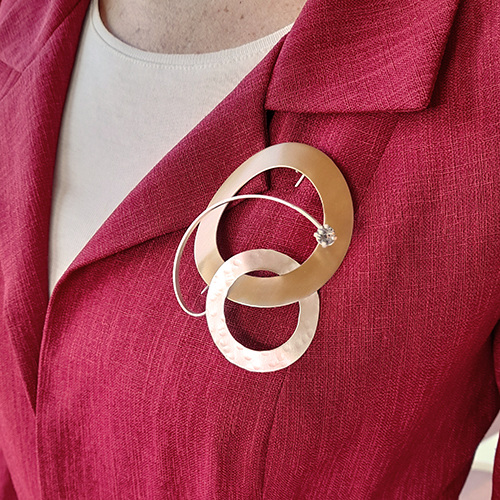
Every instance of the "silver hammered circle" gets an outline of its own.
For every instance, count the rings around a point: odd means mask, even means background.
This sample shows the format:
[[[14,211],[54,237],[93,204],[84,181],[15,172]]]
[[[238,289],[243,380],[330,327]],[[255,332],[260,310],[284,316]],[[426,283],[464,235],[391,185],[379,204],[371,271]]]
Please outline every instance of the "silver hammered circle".
[[[237,342],[231,334],[226,324],[224,309],[225,300],[232,285],[239,277],[251,271],[264,270],[280,274],[287,273],[300,266],[297,262],[287,255],[268,249],[252,249],[235,255],[223,263],[212,278],[208,290],[206,302],[206,319],[214,343],[228,361],[246,370],[254,372],[269,372],[279,370],[287,367],[299,359],[309,347],[316,331],[319,315],[319,296],[317,292],[299,300],[299,314],[297,326],[291,337],[283,344],[271,350],[257,351],[248,348]]]

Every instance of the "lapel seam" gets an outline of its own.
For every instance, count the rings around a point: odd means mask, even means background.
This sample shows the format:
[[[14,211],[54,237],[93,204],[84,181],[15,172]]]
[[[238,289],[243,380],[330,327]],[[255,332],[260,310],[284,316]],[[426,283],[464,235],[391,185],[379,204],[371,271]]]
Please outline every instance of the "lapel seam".
[[[79,0],[72,10],[68,14],[54,29],[40,49],[30,61],[22,68],[17,68],[1,57],[0,61],[17,74],[13,82],[9,85],[2,86],[2,93],[0,96],[0,103],[9,96],[10,92],[15,89],[17,84],[25,73],[30,70],[32,65],[36,63],[46,52],[46,47],[53,39],[57,32],[71,16],[83,0]]]
[[[39,58],[43,57],[47,46],[54,38],[54,36],[57,36],[57,32],[68,20],[74,14],[75,10],[79,7],[81,3],[88,0],[78,0],[73,7],[63,19],[56,25],[48,36],[44,43],[34,52],[28,57],[26,59],[27,62],[22,65],[22,67],[17,67],[4,58],[0,58],[0,60],[10,68],[16,71],[22,75],[26,71],[30,69],[31,65],[35,63]]]
[[[367,193],[368,193],[372,184],[374,178],[379,169],[382,162],[386,153],[388,147],[392,140],[395,131],[402,117],[398,116],[394,120],[394,124],[383,150],[381,154],[377,165],[374,169],[368,181],[364,190],[358,200],[355,215],[359,212],[362,206]],[[395,113],[386,113],[390,115]],[[356,216],[354,222],[356,225]]]
[[[343,32],[350,33],[339,20],[343,12],[350,15],[356,11],[355,7],[338,8],[320,0],[309,0],[287,37],[274,69],[266,97],[266,109],[302,113],[360,113],[385,112],[396,113],[420,111],[429,106],[456,16],[460,0],[427,0],[411,7],[408,12],[396,13],[396,20],[403,24],[402,40],[398,40],[395,25],[378,15],[375,20],[379,42],[375,49],[368,41],[375,27],[365,25],[372,8],[365,6],[365,13],[359,19],[352,15],[353,28],[357,28],[360,34],[352,36],[349,44],[344,45],[340,36]],[[356,48],[363,53],[352,61]],[[396,5],[396,0],[390,0],[389,5]],[[290,93],[295,94],[295,99],[290,98]],[[320,11],[326,5],[328,11]],[[340,27],[340,35],[335,29]]]

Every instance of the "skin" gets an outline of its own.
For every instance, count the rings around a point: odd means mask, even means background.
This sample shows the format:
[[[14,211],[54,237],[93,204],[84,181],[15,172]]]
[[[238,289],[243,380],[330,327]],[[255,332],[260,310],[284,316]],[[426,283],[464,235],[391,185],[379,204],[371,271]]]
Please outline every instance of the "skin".
[[[247,43],[270,34],[295,21],[306,0],[184,0],[180,2],[176,0],[99,0],[100,14],[107,29],[115,36],[127,44],[146,51],[162,53],[175,53],[179,54],[212,52],[234,47]]]

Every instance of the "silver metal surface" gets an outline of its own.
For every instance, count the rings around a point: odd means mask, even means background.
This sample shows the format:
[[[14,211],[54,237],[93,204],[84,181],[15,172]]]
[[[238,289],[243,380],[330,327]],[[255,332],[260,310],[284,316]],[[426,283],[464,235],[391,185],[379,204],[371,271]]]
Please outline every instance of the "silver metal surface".
[[[281,274],[291,272],[300,265],[290,257],[277,251],[266,249],[258,249],[245,251],[232,257],[222,264],[211,280],[207,295],[206,306],[206,318],[209,329],[216,346],[228,361],[246,370],[254,372],[270,372],[285,368],[299,359],[309,347],[316,331],[319,315],[319,297],[317,292],[299,300],[300,311],[297,326],[291,337],[284,343],[275,349],[262,351],[255,351],[244,346],[236,341],[227,327],[224,312],[224,303],[231,286],[246,273],[258,270],[265,270]],[[271,278],[261,278],[266,280]]]

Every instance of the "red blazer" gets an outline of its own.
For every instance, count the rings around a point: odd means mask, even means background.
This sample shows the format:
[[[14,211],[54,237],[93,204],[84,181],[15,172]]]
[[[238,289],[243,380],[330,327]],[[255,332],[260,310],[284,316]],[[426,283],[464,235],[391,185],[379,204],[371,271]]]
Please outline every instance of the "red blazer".
[[[20,499],[392,499],[456,499],[468,474],[475,449],[499,410],[499,345],[493,330],[499,319],[500,11],[494,0],[347,1],[309,0],[291,32],[213,113],[162,159],[110,217],[63,276],[48,301],[47,260],[52,177],[61,117],[87,0],[1,0],[0,11],[0,470],[5,499],[15,491]],[[171,281],[173,254],[185,228],[206,205],[226,176],[247,158],[268,145],[288,141],[307,143],[327,153],[342,170],[352,192],[355,213],[353,239],[343,264],[321,291],[321,313],[315,338],[304,356],[289,368],[271,373],[250,373],[227,362],[212,341],[204,319],[186,316],[175,301]],[[243,202],[230,210],[220,231],[225,256],[250,248],[274,248],[303,261],[313,248],[309,223],[288,208],[262,200]],[[297,306],[268,310],[226,304],[234,336],[250,346],[277,346],[291,334],[296,322]],[[247,189],[285,198],[320,216],[316,193],[305,183],[295,190],[295,172],[277,170],[252,182]],[[188,258],[180,271],[188,303],[202,307],[201,280]],[[500,498],[500,468],[496,467],[494,497]]]

